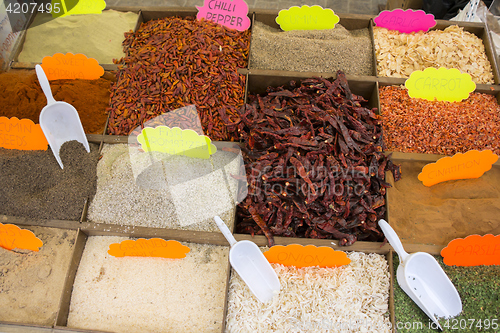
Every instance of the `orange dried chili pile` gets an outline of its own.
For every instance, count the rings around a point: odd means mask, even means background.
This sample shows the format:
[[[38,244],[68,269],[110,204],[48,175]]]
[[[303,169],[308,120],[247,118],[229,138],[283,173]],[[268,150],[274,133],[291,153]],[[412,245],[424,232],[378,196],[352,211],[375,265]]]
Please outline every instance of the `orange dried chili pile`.
[[[231,110],[244,104],[245,76],[238,74],[237,69],[247,67],[250,38],[250,32],[232,30],[212,22],[193,18],[168,17],[143,23],[136,33],[125,33],[126,38],[123,43],[127,56],[122,59],[116,82],[111,89],[111,100],[108,133],[116,135],[129,135],[131,131],[148,120],[164,113],[192,104],[196,106],[205,133],[213,140],[236,140],[236,135],[228,132],[219,114],[219,109],[227,109]],[[178,126],[184,128],[197,120],[185,118]]]
[[[482,150],[489,149],[500,155],[500,108],[494,95],[479,93],[471,93],[468,99],[458,102],[433,101],[417,98],[410,98],[406,89],[394,86],[381,87],[379,92],[381,111],[383,122],[384,140],[388,150],[412,153],[430,153],[448,155],[465,152],[473,149]]]

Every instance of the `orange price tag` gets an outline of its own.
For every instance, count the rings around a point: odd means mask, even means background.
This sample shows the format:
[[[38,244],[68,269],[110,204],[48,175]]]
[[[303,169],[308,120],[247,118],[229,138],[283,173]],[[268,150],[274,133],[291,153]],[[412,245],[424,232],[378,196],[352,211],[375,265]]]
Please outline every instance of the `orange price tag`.
[[[476,150],[471,150],[464,154],[458,153],[451,157],[445,157],[438,160],[437,162],[425,165],[418,177],[419,180],[422,181],[424,186],[431,186],[445,181],[459,179],[469,179],[481,177],[486,171],[490,170],[493,164],[498,160],[498,156],[494,154],[491,150],[485,150],[480,152]]]
[[[92,80],[99,79],[104,73],[104,69],[99,64],[96,59],[90,58],[82,54],[78,54],[66,53],[65,55],[61,53],[57,53],[52,56],[47,56],[42,59],[42,67],[46,75],[49,80],[68,79],[81,79]]]
[[[0,246],[8,250],[16,249],[23,249],[30,250],[38,252],[43,243],[40,239],[36,237],[34,233],[28,230],[24,229],[20,229],[18,226],[10,224],[5,224],[0,223]]]
[[[30,150],[47,150],[48,146],[48,143],[44,134],[39,124],[35,124],[31,119],[19,119],[15,117],[10,118],[4,117],[0,117],[0,146],[7,149]]]
[[[131,256],[150,257],[160,257],[165,258],[178,259],[186,257],[186,254],[190,252],[190,248],[181,244],[180,242],[173,240],[166,241],[166,240],[158,238],[144,239],[143,238],[136,240],[125,240],[120,243],[111,243],[107,254],[117,257]]]
[[[283,246],[279,245],[271,247],[268,251],[264,252],[264,255],[270,263],[278,263],[286,266],[305,267],[317,266],[324,267],[337,267],[351,263],[345,252],[335,250],[329,247],[317,247],[313,245],[304,246],[297,244],[290,244],[292,245]]]
[[[493,265],[500,265],[500,235],[494,236],[491,234],[484,235],[486,236],[474,235],[467,236],[465,239],[459,238],[452,240],[441,252],[445,265],[466,266]]]

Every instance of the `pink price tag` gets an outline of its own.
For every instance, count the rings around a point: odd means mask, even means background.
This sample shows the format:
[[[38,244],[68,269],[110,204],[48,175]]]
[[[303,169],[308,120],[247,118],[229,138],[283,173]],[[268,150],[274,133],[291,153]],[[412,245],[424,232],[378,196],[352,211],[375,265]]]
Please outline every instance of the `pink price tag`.
[[[409,9],[404,11],[401,9],[396,9],[391,11],[382,11],[374,20],[376,26],[382,27],[391,30],[396,30],[402,33],[408,33],[422,31],[426,32],[437,24],[432,14],[427,14],[422,10],[415,10]]]
[[[248,17],[248,5],[242,0],[204,0],[204,5],[201,7],[195,6],[198,10],[197,19],[200,20],[203,18],[225,26],[231,29],[235,29],[239,31],[246,31],[250,26],[250,20]]]

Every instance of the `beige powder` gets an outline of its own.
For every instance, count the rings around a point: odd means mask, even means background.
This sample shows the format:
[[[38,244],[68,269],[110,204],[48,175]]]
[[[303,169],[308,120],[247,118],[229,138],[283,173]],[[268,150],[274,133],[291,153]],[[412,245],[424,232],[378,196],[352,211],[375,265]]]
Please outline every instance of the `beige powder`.
[[[108,9],[100,14],[74,15],[52,19],[51,14],[37,14],[31,26],[27,31],[23,49],[18,58],[19,62],[30,62],[41,63],[44,56],[51,56],[57,53],[82,53],[88,57],[96,59],[101,64],[112,64],[114,59],[118,59],[124,56],[122,44],[125,38],[124,33],[134,29],[138,19],[138,14],[131,12],[121,12]]]
[[[74,241],[76,237],[76,231],[52,228],[38,227],[27,227],[23,226],[20,228],[32,231],[44,244],[38,252],[26,250],[19,250],[9,251],[0,247],[0,321],[14,322],[50,326],[54,325],[65,280],[71,258]]]
[[[388,188],[388,200],[389,222],[403,242],[413,243],[446,245],[452,240],[458,237],[462,238],[472,234],[484,235],[490,233],[494,235],[500,234],[500,167],[495,166],[478,179],[454,180],[441,183],[428,187],[424,186],[417,178],[422,169],[428,163],[416,161],[394,161],[398,164],[401,163],[402,171],[402,179],[397,182],[393,181],[392,174],[388,175],[388,181],[394,187]]]
[[[129,238],[117,237],[95,236],[88,238],[74,283],[68,320],[68,327],[120,332],[220,332],[222,327],[228,263],[229,247],[184,243],[192,250],[182,259],[128,257],[116,258],[107,253],[110,244],[120,242]]]

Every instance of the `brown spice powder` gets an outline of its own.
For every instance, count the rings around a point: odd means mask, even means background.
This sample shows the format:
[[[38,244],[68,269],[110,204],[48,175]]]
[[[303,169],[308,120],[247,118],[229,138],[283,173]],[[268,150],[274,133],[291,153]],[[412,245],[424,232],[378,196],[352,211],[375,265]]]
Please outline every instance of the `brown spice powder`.
[[[51,90],[56,101],[63,101],[73,105],[78,112],[83,126],[86,133],[97,134],[102,134],[107,118],[107,113],[106,109],[109,105],[110,94],[109,89],[112,81],[101,78],[97,80],[58,80],[50,81]],[[41,111],[47,104],[46,98],[42,91],[37,79],[35,72],[32,70],[14,70],[0,75],[0,89],[3,93],[0,96],[0,116],[9,117],[26,118],[31,119],[35,124],[39,123],[39,115]]]
[[[446,245],[452,240],[458,237],[462,238],[472,234],[484,235],[490,233],[494,235],[500,234],[500,166],[494,166],[481,177],[477,179],[455,180],[440,183],[430,187],[426,187],[417,179],[418,175],[427,162],[417,161],[393,161],[401,164],[403,178],[395,183],[391,174],[387,173],[387,180],[393,186],[387,190],[389,222],[403,242],[414,243]]]

